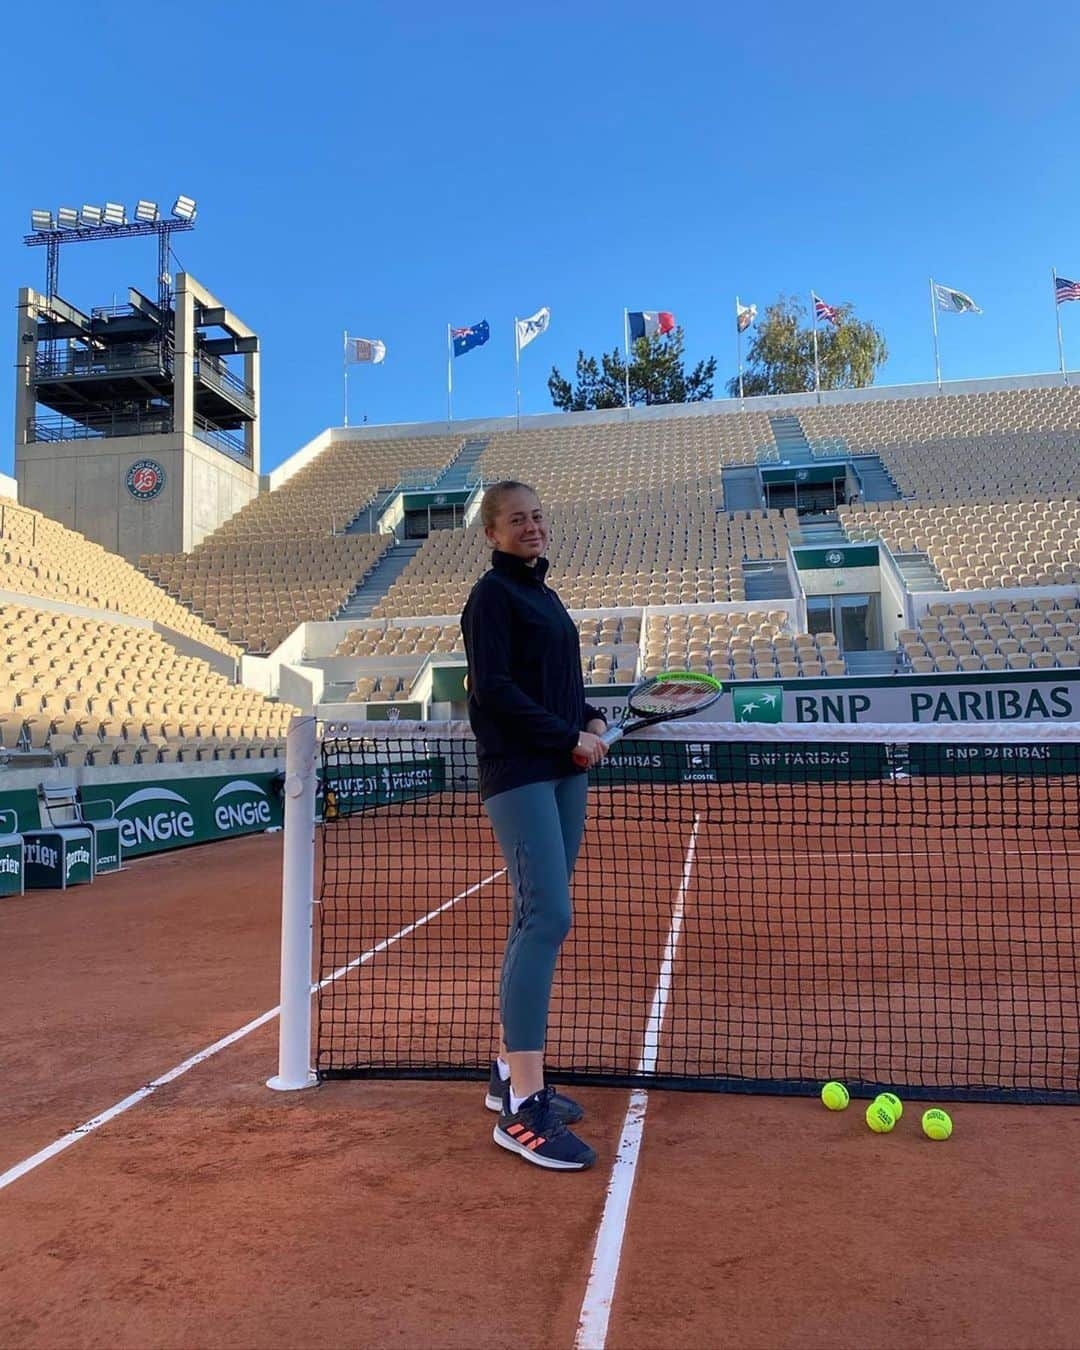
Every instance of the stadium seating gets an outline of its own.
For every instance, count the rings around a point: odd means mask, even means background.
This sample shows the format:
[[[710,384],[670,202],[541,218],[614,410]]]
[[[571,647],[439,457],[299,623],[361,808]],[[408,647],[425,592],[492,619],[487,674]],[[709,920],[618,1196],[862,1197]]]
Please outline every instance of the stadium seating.
[[[0,682],[0,737],[5,751],[46,750],[68,765],[275,756],[284,753],[284,735],[295,708],[267,700],[254,691],[231,683],[201,660],[183,655],[152,630],[22,605],[0,605],[0,657],[5,675]]]
[[[1077,584],[1080,580],[1080,499],[1039,499],[1028,495],[1001,502],[959,502],[951,504],[859,504],[839,509],[840,520],[852,538],[882,538],[895,553],[926,552],[950,591]]]
[[[921,619],[918,628],[901,630],[898,641],[905,665],[916,673],[1068,667],[1080,666],[1080,596],[1070,602],[1060,603],[1052,599],[1014,604],[1007,599],[962,604],[934,603]]]
[[[139,561],[145,573],[229,638],[253,653],[269,652],[302,622],[333,617],[393,541],[390,535],[366,534],[346,535],[342,532],[366,508],[374,508],[384,493],[406,477],[434,477],[459,452],[461,435],[336,442],[274,491],[260,494],[186,555],[147,555]]]
[[[745,599],[743,561],[783,558],[787,547],[787,530],[781,512],[754,511],[730,518],[687,501],[675,502],[661,493],[641,494],[635,506],[606,502],[555,505],[550,512],[552,583],[568,607],[578,609]],[[433,532],[373,612],[373,617],[448,615],[460,612],[472,585],[489,564],[490,548],[479,525],[466,530]]]
[[[0,590],[62,601],[92,609],[153,620],[211,648],[238,658],[240,649],[156,585],[128,562],[40,513],[0,497]]]
[[[905,497],[943,501],[1065,495],[1075,491],[1080,468],[1080,389],[1057,387],[897,400],[870,400],[799,410],[799,419],[815,455],[830,457],[858,454],[878,454]]]
[[[635,493],[668,484],[694,483],[696,494],[709,487],[717,494],[713,505],[720,506],[720,468],[776,460],[778,453],[770,419],[766,413],[745,412],[715,416],[693,416],[646,420],[620,420],[598,425],[556,426],[494,434],[477,465],[486,483],[507,477],[528,481],[549,503],[612,499],[626,492]]]
[[[778,679],[844,674],[844,665],[833,634],[791,634],[787,611],[749,611],[651,616],[646,634],[643,673],[652,675],[664,669],[687,669],[713,675],[721,680]]]
[[[145,573],[207,621],[252,652],[267,652],[281,643],[302,621],[334,615],[393,542],[387,534],[363,534],[322,538],[284,538],[231,545],[211,540],[189,555],[148,555],[140,560]]]

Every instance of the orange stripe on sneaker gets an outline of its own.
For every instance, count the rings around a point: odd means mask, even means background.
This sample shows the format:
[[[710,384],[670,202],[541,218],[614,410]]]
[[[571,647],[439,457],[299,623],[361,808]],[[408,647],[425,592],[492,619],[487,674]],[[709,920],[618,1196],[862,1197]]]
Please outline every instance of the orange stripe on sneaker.
[[[527,1130],[516,1137],[519,1143],[528,1144],[530,1140],[534,1138],[533,1132]]]
[[[531,1150],[533,1150],[545,1143],[545,1137],[537,1136],[526,1146]]]
[[[515,1137],[522,1133],[527,1128],[521,1123],[516,1123],[507,1127],[507,1133]]]

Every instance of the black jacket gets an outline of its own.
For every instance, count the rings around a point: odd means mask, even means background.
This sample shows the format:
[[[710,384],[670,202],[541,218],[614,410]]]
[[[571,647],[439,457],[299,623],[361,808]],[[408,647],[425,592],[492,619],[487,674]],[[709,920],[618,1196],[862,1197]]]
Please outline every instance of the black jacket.
[[[469,667],[468,717],[477,740],[480,791],[482,799],[516,787],[580,772],[569,755],[588,720],[605,718],[601,711],[585,703],[577,629],[555,591],[545,584],[548,560],[541,558],[531,568],[516,556],[494,549],[491,568],[474,586],[460,619]]]

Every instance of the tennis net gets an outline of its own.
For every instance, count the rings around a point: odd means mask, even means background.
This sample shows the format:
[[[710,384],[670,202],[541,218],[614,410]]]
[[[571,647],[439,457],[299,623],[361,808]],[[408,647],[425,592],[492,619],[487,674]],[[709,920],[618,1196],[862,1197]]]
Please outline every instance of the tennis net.
[[[556,1080],[748,1091],[811,1092],[835,1076],[861,1096],[888,1086],[921,1098],[1080,1102],[1080,725],[874,726],[741,726],[682,722],[626,739],[593,774],[585,838],[573,878],[574,926],[561,954],[552,1001],[546,1064]],[[318,972],[314,1066],[320,1077],[486,1077],[498,1033],[498,978],[511,901],[504,863],[477,795],[474,742],[462,724],[327,724],[321,737],[319,848],[315,866]]]

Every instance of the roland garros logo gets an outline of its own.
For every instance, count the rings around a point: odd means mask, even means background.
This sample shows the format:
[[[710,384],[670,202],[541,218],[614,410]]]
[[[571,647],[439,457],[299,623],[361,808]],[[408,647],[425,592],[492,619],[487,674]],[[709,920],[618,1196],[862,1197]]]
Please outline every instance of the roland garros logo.
[[[166,479],[165,471],[159,463],[151,459],[141,459],[130,466],[126,476],[126,487],[130,494],[138,500],[148,501],[157,497],[163,489]]]

